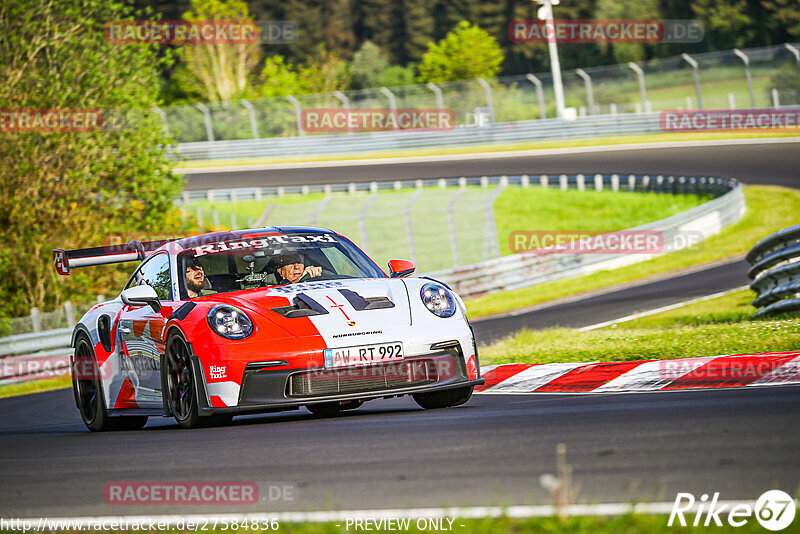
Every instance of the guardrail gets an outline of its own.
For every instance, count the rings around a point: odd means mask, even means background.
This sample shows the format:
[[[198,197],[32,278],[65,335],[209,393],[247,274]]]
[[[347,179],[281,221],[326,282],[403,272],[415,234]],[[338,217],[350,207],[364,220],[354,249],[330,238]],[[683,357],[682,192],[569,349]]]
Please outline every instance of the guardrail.
[[[509,143],[618,135],[635,135],[661,132],[658,113],[643,113],[611,116],[592,116],[569,121],[558,119],[546,119],[498,123],[482,127],[461,127],[445,132],[424,132],[412,131],[339,134],[228,141],[182,143],[177,146],[177,155],[192,160],[211,160],[281,156],[362,153],[419,148],[442,147]]]
[[[758,295],[752,304],[760,310],[754,315],[757,317],[775,314],[800,311],[800,224],[779,231],[759,241],[746,255],[746,259],[752,266],[747,275],[753,280],[750,287]]]
[[[67,327],[42,332],[23,334],[0,338],[0,384],[33,379],[50,378],[68,373],[69,359],[72,352],[70,344],[73,327]]]
[[[439,279],[452,287],[463,297],[475,297],[498,291],[521,288],[553,280],[592,273],[598,271],[618,268],[652,258],[652,254],[542,254],[520,253],[455,269],[430,273],[431,277]],[[746,208],[742,186],[737,180],[723,178],[681,178],[668,177],[667,182],[671,187],[686,193],[706,191],[710,188],[726,190],[721,196],[685,212],[668,218],[631,229],[645,231],[657,231],[663,234],[664,252],[676,251],[691,245],[684,237],[689,232],[700,232],[704,238],[719,232],[724,227],[736,222],[744,215]],[[660,187],[664,187],[664,181],[659,179]]]
[[[367,153],[396,150],[518,143],[522,142],[586,138],[620,135],[639,135],[662,132],[659,113],[626,114],[582,117],[574,120],[545,119],[495,123],[479,127],[460,127],[444,132],[398,131],[281,137],[227,141],[179,143],[175,150],[177,156],[191,160],[219,160],[247,158]],[[800,110],[798,106],[784,106],[779,109],[786,111]],[[773,108],[759,108],[767,111]]]
[[[679,250],[690,243],[680,238],[688,232],[697,232],[704,238],[739,220],[746,210],[741,184],[733,179],[710,177],[647,175],[563,175],[530,175],[469,177],[401,182],[376,182],[360,184],[341,184],[334,186],[305,186],[294,188],[247,188],[243,190],[218,190],[188,193],[183,199],[241,200],[259,198],[263,195],[306,192],[319,189],[328,192],[336,190],[348,191],[398,189],[409,186],[414,187],[435,186],[439,187],[477,185],[487,188],[492,186],[499,190],[510,185],[531,186],[562,189],[652,192],[671,194],[713,194],[716,198],[683,213],[630,230],[657,230],[663,234],[664,252]],[[620,267],[650,258],[651,254],[558,254],[542,255],[521,253],[453,269],[426,273],[450,285],[464,297],[473,297],[491,292],[522,287],[556,279]],[[44,332],[0,338],[0,383],[28,379],[43,378],[68,372],[71,328],[62,328]]]

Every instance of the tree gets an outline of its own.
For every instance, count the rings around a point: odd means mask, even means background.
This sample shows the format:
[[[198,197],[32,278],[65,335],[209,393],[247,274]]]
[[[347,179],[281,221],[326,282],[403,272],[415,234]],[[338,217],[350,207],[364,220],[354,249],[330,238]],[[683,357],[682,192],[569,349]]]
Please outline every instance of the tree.
[[[598,0],[595,18],[599,20],[659,20],[659,9],[658,0],[638,0],[634,2],[621,2],[617,0]],[[612,60],[618,63],[624,63],[632,61],[643,61],[646,57],[646,45],[642,43],[616,43],[599,43],[601,49],[611,52]]]
[[[405,67],[397,65],[391,66],[378,76],[378,85],[388,87],[410,85],[415,84],[415,68],[414,64],[410,64]]]
[[[696,0],[692,5],[692,9],[696,17],[704,23],[706,44],[712,50],[727,49],[747,46],[753,36],[753,22],[748,13],[748,7],[747,0],[727,0],[723,3],[716,0]]]
[[[327,49],[321,43],[317,48],[314,55],[310,57],[305,66],[300,69],[300,75],[306,85],[307,93],[328,93],[339,90],[345,90],[350,86],[351,74],[348,64],[337,54]]]
[[[88,295],[120,289],[123,273],[131,268],[76,271],[69,279],[55,275],[51,249],[99,246],[112,232],[174,232],[179,222],[173,202],[181,187],[181,179],[170,172],[172,164],[165,155],[167,141],[160,118],[150,110],[157,104],[158,72],[166,62],[158,59],[151,45],[112,44],[104,38],[103,23],[131,17],[130,9],[101,0],[5,0],[0,17],[0,110],[53,110],[97,109],[103,112],[103,128],[98,131],[53,132],[21,131],[7,128],[0,133],[0,172],[4,186],[0,191],[0,225],[3,229],[3,246],[0,250],[0,315],[22,315],[32,306],[49,309],[69,297],[85,300]],[[112,118],[125,116],[125,120],[111,122]]]
[[[264,66],[261,73],[261,82],[260,95],[267,98],[284,97],[290,95],[294,95],[307,93],[308,89],[307,85],[296,67],[286,62],[284,56],[276,55],[266,59]]]
[[[255,69],[261,60],[261,49],[259,43],[220,43],[218,44],[191,44],[180,47],[179,52],[182,72],[178,79],[190,80],[191,86],[186,92],[197,92],[204,101],[228,101],[248,97],[252,92],[251,80]],[[241,21],[252,21],[247,5],[243,0],[192,0],[192,9],[184,15],[184,19],[190,22],[218,20]]]
[[[484,30],[463,20],[443,39],[437,43],[428,43],[428,50],[422,58],[419,68],[420,73],[417,80],[421,83],[430,82],[440,82],[496,76],[503,62],[503,54],[496,40]]]
[[[352,79],[351,88],[356,89],[378,87],[381,74],[389,68],[389,58],[378,46],[367,40],[358,51],[354,55],[351,64]]]

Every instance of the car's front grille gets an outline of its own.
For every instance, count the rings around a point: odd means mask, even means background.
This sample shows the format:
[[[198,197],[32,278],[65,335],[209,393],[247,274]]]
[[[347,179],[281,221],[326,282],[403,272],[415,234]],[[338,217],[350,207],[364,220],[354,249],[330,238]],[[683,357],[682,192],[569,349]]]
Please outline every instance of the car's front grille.
[[[303,397],[333,395],[341,393],[371,392],[432,384],[438,380],[437,364],[431,359],[415,359],[353,368],[306,371],[290,375],[287,385],[287,397]]]

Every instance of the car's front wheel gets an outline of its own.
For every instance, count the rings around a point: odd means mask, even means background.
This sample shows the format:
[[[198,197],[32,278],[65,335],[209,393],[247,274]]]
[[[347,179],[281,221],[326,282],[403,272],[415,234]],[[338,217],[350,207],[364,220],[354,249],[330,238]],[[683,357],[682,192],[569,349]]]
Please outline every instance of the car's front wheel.
[[[171,411],[179,426],[183,428],[194,428],[221,425],[229,423],[233,415],[225,414],[220,414],[209,416],[200,416],[195,387],[195,383],[190,358],[190,351],[188,345],[182,336],[177,333],[171,333],[168,338],[164,358],[163,390]]]
[[[99,368],[93,348],[85,334],[79,334],[76,341],[72,375],[73,392],[83,421],[91,431],[128,430],[138,430],[145,426],[148,416],[120,416],[110,417],[103,401],[102,386]]]
[[[419,406],[426,409],[434,409],[452,407],[466,403],[471,398],[473,391],[473,386],[464,387],[435,392],[414,394],[413,397]]]

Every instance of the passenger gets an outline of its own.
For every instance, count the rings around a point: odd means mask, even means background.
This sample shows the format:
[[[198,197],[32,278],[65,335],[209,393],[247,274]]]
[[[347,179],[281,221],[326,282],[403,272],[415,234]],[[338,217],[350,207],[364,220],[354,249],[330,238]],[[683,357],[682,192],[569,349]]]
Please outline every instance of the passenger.
[[[192,257],[186,261],[185,277],[187,292],[189,298],[194,298],[208,293],[204,293],[205,275],[204,270],[197,258]]]

